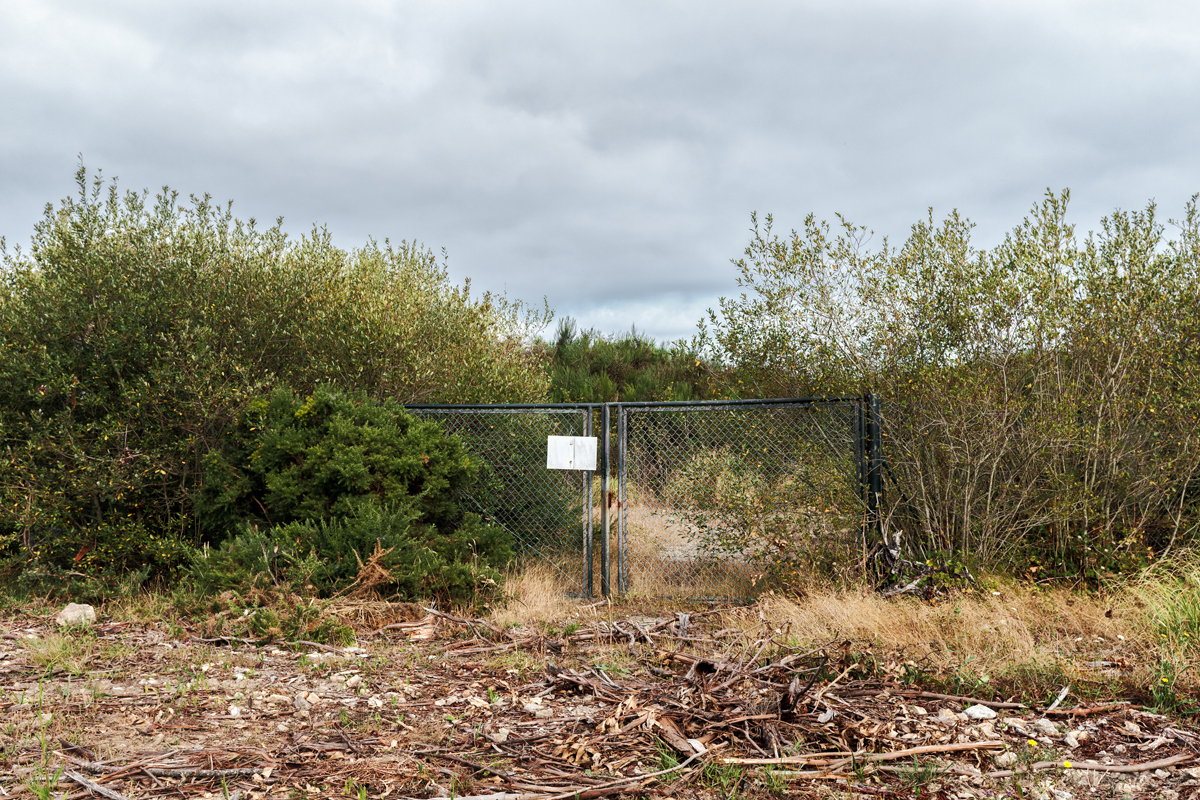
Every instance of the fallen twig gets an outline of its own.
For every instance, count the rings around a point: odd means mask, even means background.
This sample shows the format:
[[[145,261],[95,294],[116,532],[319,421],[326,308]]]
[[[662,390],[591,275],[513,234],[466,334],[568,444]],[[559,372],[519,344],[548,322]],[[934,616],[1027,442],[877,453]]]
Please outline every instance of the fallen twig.
[[[970,697],[949,695],[923,691],[909,690],[893,690],[890,692],[898,696],[935,699],[982,705],[993,708],[1010,709],[1023,709],[1027,707],[1023,704],[1008,702],[1002,702]]]
[[[1051,713],[1059,706],[1070,690],[1070,684],[1064,686],[1052,704],[1048,707],[1044,713]]]
[[[1133,773],[1149,771],[1183,763],[1195,759],[1194,754],[1185,753],[1155,761],[1138,764],[1120,765],[1107,765],[1096,762],[1042,761],[1033,763],[1028,769],[1020,772],[1037,771],[1053,768],[1120,773]],[[1001,770],[985,773],[985,777],[995,778],[1010,777],[1014,775],[1014,770]]]
[[[1006,744],[1002,741],[984,741],[979,742],[924,746],[886,753],[870,754],[863,753],[841,754],[847,756],[840,762],[834,762],[829,766],[833,769],[854,759],[873,762],[891,760],[932,753],[955,752],[980,749],[1002,749]],[[818,754],[787,756],[771,759],[725,758],[721,759],[721,763],[752,765],[777,765],[806,763],[816,758]]]
[[[1099,706],[1047,710],[1043,713],[1047,715],[1056,716],[1066,716],[1085,717],[1115,711],[1123,710],[1130,704],[1126,702],[1121,702]]]
[[[142,766],[132,767],[154,777],[215,779],[231,777],[249,777],[261,772],[260,768],[203,769],[197,768],[158,768]],[[129,766],[117,767],[71,759],[76,762],[80,770],[94,774],[111,774],[131,770]]]
[[[129,800],[126,796],[92,781],[72,770],[64,770],[62,775],[86,788],[91,793],[98,794],[111,800]]]

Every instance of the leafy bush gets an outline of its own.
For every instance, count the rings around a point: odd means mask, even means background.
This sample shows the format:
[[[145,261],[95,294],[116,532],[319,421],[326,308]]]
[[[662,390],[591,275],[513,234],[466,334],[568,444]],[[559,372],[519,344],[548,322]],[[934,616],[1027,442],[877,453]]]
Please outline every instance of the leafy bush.
[[[914,550],[942,550],[988,565],[1036,565],[1040,575],[1056,573],[1095,581],[1114,571],[1134,569],[1150,554],[1193,540],[1200,519],[1200,331],[1195,310],[1200,299],[1200,214],[1194,197],[1170,240],[1153,204],[1140,212],[1115,212],[1082,241],[1065,220],[1068,194],[1048,196],[999,246],[985,251],[971,245],[971,224],[955,212],[938,224],[931,215],[917,224],[902,247],[868,247],[869,231],[841,220],[837,231],[809,216],[802,229],[782,238],[757,222],[744,258],[738,260],[740,295],[723,301],[701,330],[698,346],[757,396],[879,393],[884,396],[886,451],[890,462],[889,523]]]
[[[199,197],[184,205],[167,189],[156,197],[125,193],[79,169],[78,195],[46,210],[27,252],[0,247],[0,554],[18,569],[25,561],[100,577],[111,585],[123,571],[147,565],[161,575],[181,564],[181,547],[210,528],[194,511],[207,453],[219,444],[250,399],[283,385],[308,393],[324,383],[362,392],[374,400],[470,402],[539,400],[549,386],[541,357],[529,344],[547,316],[494,296],[472,297],[467,288],[450,285],[444,264],[416,244],[369,243],[357,251],[338,250],[324,229],[293,241],[277,225],[264,230]]]
[[[446,437],[436,423],[415,419],[393,403],[371,403],[362,395],[345,396],[322,387],[305,399],[283,389],[253,402],[225,440],[225,446],[206,457],[207,479],[198,509],[212,539],[219,540],[236,533],[193,563],[192,574],[200,584],[214,590],[250,585],[257,579],[313,588],[325,596],[350,589],[368,561],[376,572],[372,588],[413,597],[437,596],[455,603],[471,599],[482,589],[498,586],[500,568],[513,556],[508,535],[502,528],[484,524],[477,515],[462,513],[455,493],[475,479],[481,468],[456,437]]]

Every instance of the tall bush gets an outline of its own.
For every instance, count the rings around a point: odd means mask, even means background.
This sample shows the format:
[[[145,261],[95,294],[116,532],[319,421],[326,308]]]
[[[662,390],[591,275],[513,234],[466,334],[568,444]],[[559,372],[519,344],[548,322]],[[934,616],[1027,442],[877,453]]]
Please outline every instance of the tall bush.
[[[807,217],[803,229],[779,237],[770,218],[755,227],[744,257],[736,261],[741,295],[723,300],[701,327],[700,346],[759,396],[846,394],[873,390],[883,395],[892,486],[889,525],[906,533],[911,547],[950,550],[985,563],[1014,564],[1092,578],[1136,564],[1193,536],[1197,528],[1197,475],[1200,468],[1200,345],[1196,314],[1200,277],[1200,217],[1194,197],[1169,238],[1153,204],[1138,212],[1117,211],[1081,240],[1066,220],[1068,193],[1048,195],[998,246],[984,251],[971,244],[971,223],[954,212],[939,223],[931,215],[915,225],[903,245],[871,247],[870,232],[839,218],[837,227]]]
[[[27,250],[0,248],[0,552],[38,563],[43,568],[82,575],[147,566],[160,571],[180,562],[178,543],[201,533],[193,505],[203,480],[202,462],[252,398],[283,385],[307,394],[323,383],[402,401],[522,401],[542,399],[549,383],[540,356],[528,345],[547,317],[497,296],[476,296],[449,281],[445,267],[419,245],[370,242],[360,250],[339,250],[323,228],[293,240],[277,225],[263,229],[200,197],[183,204],[174,192],[127,194],[79,169],[77,195],[47,208]]]

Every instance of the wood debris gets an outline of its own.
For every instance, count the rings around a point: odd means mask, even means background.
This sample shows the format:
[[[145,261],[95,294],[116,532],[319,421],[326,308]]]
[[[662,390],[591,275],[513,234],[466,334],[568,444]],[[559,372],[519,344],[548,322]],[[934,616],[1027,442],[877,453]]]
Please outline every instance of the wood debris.
[[[1015,779],[1056,781],[1056,786],[1107,786],[1115,793],[1161,796],[1200,789],[1200,768],[1194,768],[1200,732],[1188,723],[1116,703],[1039,711],[1008,701],[933,693],[865,674],[841,642],[803,648],[761,624],[719,630],[717,612],[682,612],[665,617],[583,620],[558,631],[512,628],[416,607],[391,612],[374,601],[347,600],[348,617],[358,613],[359,643],[347,648],[299,640],[269,644],[202,636],[157,625],[102,621],[87,635],[94,652],[78,675],[59,663],[37,663],[28,642],[58,634],[52,620],[21,617],[0,622],[0,715],[0,796],[33,796],[29,787],[57,773],[57,796],[122,798],[239,796],[245,800],[291,797],[449,797],[500,800],[666,795],[683,797],[731,786],[743,797],[766,797],[783,786],[791,796],[805,796],[833,783],[863,797],[910,797],[919,778],[927,795],[954,798],[996,796]]]

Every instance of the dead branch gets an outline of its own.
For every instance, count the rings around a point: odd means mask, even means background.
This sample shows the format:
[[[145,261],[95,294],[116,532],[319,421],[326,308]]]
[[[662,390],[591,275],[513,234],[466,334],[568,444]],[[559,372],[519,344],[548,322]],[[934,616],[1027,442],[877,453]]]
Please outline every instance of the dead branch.
[[[64,770],[62,775],[86,788],[91,793],[98,794],[111,800],[130,800],[126,796],[92,781],[89,780],[77,772],[70,770]]]
[[[984,699],[961,696],[948,695],[924,691],[908,690],[891,690],[892,694],[899,696],[941,700],[982,705],[993,708],[1008,709],[1026,709],[1025,705],[1018,703],[994,701]]]
[[[1048,716],[1060,716],[1083,717],[1123,710],[1130,705],[1126,702],[1087,707],[1080,707],[1065,709],[1048,710],[1042,713]]]
[[[261,772],[261,768],[202,769],[196,768],[159,768],[143,766],[129,766],[115,767],[92,762],[86,762],[73,759],[80,770],[94,774],[102,774],[109,775],[134,770],[143,772],[154,777],[216,779],[234,777],[249,777]]]
[[[1134,773],[1150,771],[1187,762],[1196,759],[1195,754],[1183,753],[1155,761],[1138,764],[1120,765],[1107,765],[1094,762],[1040,761],[1031,765],[1028,771],[1039,771],[1053,768],[1062,769],[1085,770],[1119,773]],[[985,777],[995,778],[1010,777],[1015,774],[1013,770],[1001,770],[985,773]]]
[[[960,743],[924,746],[886,753],[874,754],[848,754],[846,758],[832,763],[831,768],[850,763],[851,759],[874,762],[892,760],[933,753],[954,752],[982,749],[1002,749],[1006,744],[1001,741],[985,741],[983,742]],[[800,755],[766,759],[725,758],[720,761],[727,764],[766,765],[803,764],[812,760],[815,756]]]

